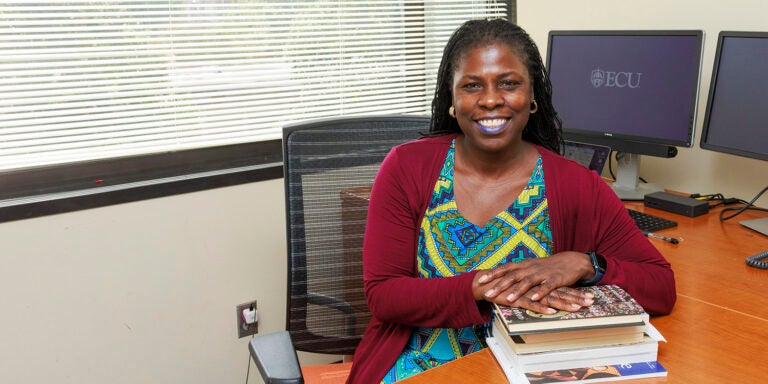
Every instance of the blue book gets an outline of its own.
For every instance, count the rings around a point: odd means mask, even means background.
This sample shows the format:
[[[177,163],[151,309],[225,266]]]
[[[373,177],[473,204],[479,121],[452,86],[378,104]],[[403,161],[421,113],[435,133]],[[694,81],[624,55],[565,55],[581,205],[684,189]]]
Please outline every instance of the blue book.
[[[581,368],[525,373],[526,377],[531,384],[558,383],[562,382],[575,383],[591,383],[607,381],[613,381],[667,376],[667,370],[657,361],[651,361],[649,362],[631,363]]]

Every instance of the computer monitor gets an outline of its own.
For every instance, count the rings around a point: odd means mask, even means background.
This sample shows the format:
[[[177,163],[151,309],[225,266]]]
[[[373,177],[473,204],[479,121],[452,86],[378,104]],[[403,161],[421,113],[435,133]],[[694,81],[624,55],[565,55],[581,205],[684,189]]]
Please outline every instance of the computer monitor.
[[[724,31],[719,33],[700,146],[704,149],[740,156],[764,160],[768,160],[768,78],[765,73],[768,68],[768,32],[738,32]],[[768,236],[768,219],[745,220],[740,223]]]
[[[562,120],[565,139],[609,146],[618,154],[616,181],[611,185],[622,200],[642,200],[645,194],[664,189],[659,185],[638,183],[640,154],[669,158],[677,155],[677,147],[691,147],[693,142],[700,75],[703,32],[698,30],[683,31],[550,31],[548,43],[547,67],[552,84],[554,107]]]

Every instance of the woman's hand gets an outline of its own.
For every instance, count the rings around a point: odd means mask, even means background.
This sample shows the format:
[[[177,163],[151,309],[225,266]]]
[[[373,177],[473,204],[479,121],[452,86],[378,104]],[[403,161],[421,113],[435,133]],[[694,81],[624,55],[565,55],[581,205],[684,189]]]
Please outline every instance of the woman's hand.
[[[501,265],[491,270],[478,272],[473,283],[473,293],[476,299],[489,301],[507,305],[520,307],[541,313],[550,314],[557,310],[576,311],[582,307],[592,305],[592,298],[590,293],[568,287],[579,280],[591,278],[594,272],[588,255],[577,252],[562,252],[546,258],[532,259],[527,259],[517,263],[509,263]]]
[[[593,296],[591,292],[587,292],[569,287],[560,287],[551,291],[545,296],[537,301],[532,300],[524,295],[514,302],[510,303],[505,299],[500,299],[499,303],[530,310],[536,312],[546,314],[553,314],[560,310],[572,312],[578,311],[583,307],[588,306],[593,304]]]

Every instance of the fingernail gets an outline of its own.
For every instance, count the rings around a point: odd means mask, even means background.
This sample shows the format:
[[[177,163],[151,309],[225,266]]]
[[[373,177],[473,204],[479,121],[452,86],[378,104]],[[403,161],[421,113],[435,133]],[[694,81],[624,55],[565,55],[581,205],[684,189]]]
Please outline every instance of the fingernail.
[[[486,290],[485,296],[488,297],[493,297],[495,294],[495,289],[491,289],[487,291]]]
[[[592,305],[594,302],[594,300],[590,299],[586,299],[585,301],[586,305]]]
[[[557,312],[555,309],[551,308],[548,308],[545,310],[546,314],[553,314]]]
[[[581,308],[581,306],[577,304],[574,303],[569,306],[573,309],[576,309],[577,310]]]
[[[485,274],[481,276],[478,281],[479,283],[483,283],[487,282],[489,277],[487,276],[489,275]]]
[[[531,301],[537,301],[539,297],[539,294],[537,293],[535,294],[533,294],[530,298]]]

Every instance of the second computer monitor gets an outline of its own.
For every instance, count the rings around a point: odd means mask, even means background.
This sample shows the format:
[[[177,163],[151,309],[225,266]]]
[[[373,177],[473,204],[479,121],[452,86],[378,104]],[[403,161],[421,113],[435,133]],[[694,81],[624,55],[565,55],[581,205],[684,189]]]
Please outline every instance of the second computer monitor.
[[[693,140],[700,75],[703,31],[553,31],[549,33],[547,66],[553,89],[553,103],[562,121],[566,139],[605,145],[624,155],[620,159],[614,189],[621,198],[627,200],[640,200],[647,193],[662,189],[659,185],[638,185],[639,154],[673,158],[676,154],[676,147],[691,147]]]
[[[719,34],[711,83],[701,138],[701,148],[746,157],[768,160],[768,77],[766,73],[768,66],[768,32],[742,32],[724,31]]]
[[[718,36],[716,53],[700,145],[704,149],[768,161],[768,77],[765,72],[768,67],[768,32],[752,32],[722,31]],[[768,236],[768,218],[740,221],[741,224]],[[768,177],[763,173],[763,180],[768,182]],[[761,174],[755,173],[753,177],[759,178]]]

